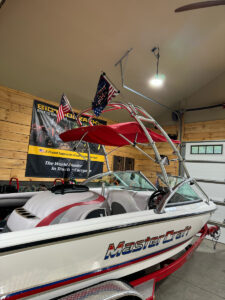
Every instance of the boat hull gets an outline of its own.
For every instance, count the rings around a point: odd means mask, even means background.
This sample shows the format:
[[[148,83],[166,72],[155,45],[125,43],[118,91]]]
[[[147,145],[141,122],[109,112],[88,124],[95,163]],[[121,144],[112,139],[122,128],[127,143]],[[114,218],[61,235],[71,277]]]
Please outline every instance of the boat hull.
[[[1,299],[17,299],[33,295],[44,299],[65,294],[110,279],[117,279],[157,264],[177,254],[190,244],[194,235],[206,224],[214,207],[209,207],[204,210],[199,206],[195,213],[187,213],[182,216],[177,212],[169,212],[162,215],[157,215],[149,211],[133,213],[96,219],[67,224],[49,226],[47,232],[45,227],[22,232],[4,234],[6,238],[1,249],[0,263],[1,267],[0,279],[1,285]],[[25,235],[22,243],[8,242],[17,234],[21,239]],[[39,239],[29,236],[35,231]]]

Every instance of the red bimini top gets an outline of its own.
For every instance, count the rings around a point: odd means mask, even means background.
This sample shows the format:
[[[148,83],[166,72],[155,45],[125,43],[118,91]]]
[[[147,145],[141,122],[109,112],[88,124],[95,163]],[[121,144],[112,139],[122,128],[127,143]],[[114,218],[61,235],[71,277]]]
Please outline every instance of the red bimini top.
[[[73,141],[77,140],[81,140],[92,143],[100,144],[108,146],[119,146],[117,147],[129,145],[129,142],[119,135],[121,134],[128,139],[133,143],[149,143],[149,142],[143,131],[143,130],[139,124],[135,122],[127,122],[125,123],[121,123],[110,125],[98,125],[94,126],[82,127],[70,130],[63,133],[59,135],[61,139],[65,142]],[[156,142],[168,142],[164,136],[160,135],[149,129],[147,129],[152,138]],[[180,141],[176,140],[171,140],[176,144],[180,144]]]

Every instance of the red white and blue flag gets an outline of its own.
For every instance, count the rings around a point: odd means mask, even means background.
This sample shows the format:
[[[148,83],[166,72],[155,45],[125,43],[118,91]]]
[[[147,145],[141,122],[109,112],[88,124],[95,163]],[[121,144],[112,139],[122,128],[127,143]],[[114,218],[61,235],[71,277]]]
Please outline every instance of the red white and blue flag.
[[[58,123],[64,118],[66,113],[72,112],[72,108],[70,104],[68,99],[65,94],[63,94],[61,100],[57,115],[57,123]]]
[[[105,73],[101,74],[98,84],[96,94],[93,102],[92,103],[92,108],[94,112],[94,114],[98,117],[106,106],[110,101],[111,99],[119,94],[119,91],[116,89],[114,87],[105,76],[104,74]]]

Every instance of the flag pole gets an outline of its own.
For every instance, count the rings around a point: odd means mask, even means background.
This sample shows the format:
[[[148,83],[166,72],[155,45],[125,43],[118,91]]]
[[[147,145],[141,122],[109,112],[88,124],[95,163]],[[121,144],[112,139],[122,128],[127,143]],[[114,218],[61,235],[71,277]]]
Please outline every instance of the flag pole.
[[[120,93],[120,90],[116,88],[116,87],[108,77],[104,71],[102,71],[101,75],[104,76],[104,77],[112,87],[116,90],[117,90],[118,93]]]

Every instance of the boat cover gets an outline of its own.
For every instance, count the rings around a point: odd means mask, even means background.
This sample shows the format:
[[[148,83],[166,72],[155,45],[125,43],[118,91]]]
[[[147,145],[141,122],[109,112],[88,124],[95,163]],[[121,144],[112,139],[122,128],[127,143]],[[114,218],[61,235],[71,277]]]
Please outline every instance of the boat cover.
[[[144,133],[143,130],[139,124],[135,122],[128,122],[124,123],[119,123],[111,125],[98,125],[94,126],[82,127],[70,130],[60,134],[60,138],[65,142],[81,140],[92,143],[100,144],[108,146],[119,146],[117,147],[129,145],[129,142],[124,139],[119,135],[121,134],[131,141],[132,143],[136,142],[137,143],[149,143],[147,138]],[[147,129],[152,138],[156,142],[167,142],[165,137],[149,129]],[[178,145],[181,142],[177,140],[171,140]]]

